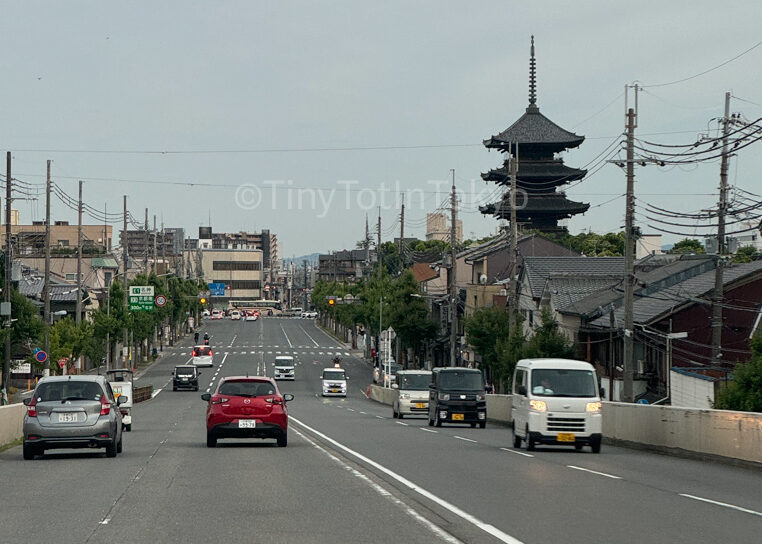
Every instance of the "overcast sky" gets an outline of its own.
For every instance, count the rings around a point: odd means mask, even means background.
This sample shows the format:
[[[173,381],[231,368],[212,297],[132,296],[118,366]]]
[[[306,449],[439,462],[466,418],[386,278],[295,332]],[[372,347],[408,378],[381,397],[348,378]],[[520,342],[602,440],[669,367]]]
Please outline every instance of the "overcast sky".
[[[656,86],[705,72],[762,41],[760,0],[728,2],[517,2],[389,1],[299,2],[293,1],[3,2],[0,12],[0,150],[13,152],[13,176],[41,189],[47,160],[51,158],[54,184],[76,198],[78,178],[85,180],[85,202],[95,208],[121,212],[123,193],[133,214],[141,219],[146,207],[168,226],[184,227],[189,237],[210,220],[215,231],[270,229],[279,235],[282,257],[349,247],[364,236],[366,212],[374,230],[380,204],[384,240],[399,233],[397,194],[407,192],[405,235],[423,236],[425,213],[441,206],[449,189],[450,169],[455,169],[466,238],[494,233],[498,221],[478,214],[477,205],[496,200],[495,185],[483,183],[479,174],[502,164],[500,154],[480,146],[482,140],[505,129],[523,114],[527,105],[529,36],[535,34],[540,111],[554,122],[587,138],[581,147],[561,155],[568,166],[585,167],[610,145],[624,129],[624,85],[638,82],[646,87],[639,97],[638,138],[661,143],[691,143],[723,112],[724,92],[733,92],[732,110],[754,120],[762,115],[762,46],[705,75],[672,85]],[[687,168],[637,168],[637,200],[684,212],[710,207],[720,178],[718,162]],[[625,178],[619,167],[609,164],[567,192],[571,199],[591,203],[590,211],[569,221],[570,232],[618,230],[623,221]],[[762,141],[732,159],[729,182],[759,193]],[[44,218],[44,192],[38,201],[16,201],[23,223]],[[76,221],[76,213],[53,200],[53,219]]]

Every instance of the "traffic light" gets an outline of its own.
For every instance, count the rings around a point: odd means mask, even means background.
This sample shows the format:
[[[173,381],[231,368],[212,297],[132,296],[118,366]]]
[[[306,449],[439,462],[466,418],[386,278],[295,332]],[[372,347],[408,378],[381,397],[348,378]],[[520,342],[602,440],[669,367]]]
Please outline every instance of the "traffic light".
[[[334,306],[336,302],[334,298],[330,298],[328,301],[329,306]]]
[[[206,298],[202,297],[201,299],[200,297],[200,303],[203,305],[207,304],[206,303]]]

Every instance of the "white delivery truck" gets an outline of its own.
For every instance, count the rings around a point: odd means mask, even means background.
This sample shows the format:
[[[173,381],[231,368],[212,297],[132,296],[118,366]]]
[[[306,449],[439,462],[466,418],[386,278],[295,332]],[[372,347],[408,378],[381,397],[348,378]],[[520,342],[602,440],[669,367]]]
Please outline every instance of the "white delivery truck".
[[[518,362],[514,372],[512,394],[513,444],[517,448],[521,447],[522,441],[526,442],[528,450],[533,450],[537,444],[563,445],[573,446],[578,450],[588,444],[594,453],[599,453],[601,448],[602,430],[601,398],[599,383],[594,367],[585,361],[547,358],[549,359],[523,359]]]

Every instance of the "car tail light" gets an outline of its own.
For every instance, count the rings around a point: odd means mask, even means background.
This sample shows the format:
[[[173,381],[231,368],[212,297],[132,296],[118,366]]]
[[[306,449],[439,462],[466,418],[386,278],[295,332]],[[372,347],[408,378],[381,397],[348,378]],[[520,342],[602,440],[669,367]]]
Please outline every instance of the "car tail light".
[[[210,349],[209,354],[210,357],[214,356],[213,355],[213,353]]]
[[[110,412],[111,408],[111,404],[108,400],[106,396],[101,396],[101,409],[100,414],[101,416],[108,415]]]
[[[128,414],[129,413],[125,410],[120,410],[122,416],[127,416]]]
[[[211,399],[211,404],[220,404],[225,403],[229,401],[229,398],[221,397],[217,396],[213,396]]]
[[[192,356],[195,357],[197,356],[197,352],[195,349],[192,353]]]
[[[275,397],[271,398],[267,398],[264,400],[268,403],[276,405],[280,405],[284,404],[282,398],[278,397]]]
[[[37,417],[37,409],[36,411],[37,398],[33,397],[27,407],[27,415],[31,417]]]

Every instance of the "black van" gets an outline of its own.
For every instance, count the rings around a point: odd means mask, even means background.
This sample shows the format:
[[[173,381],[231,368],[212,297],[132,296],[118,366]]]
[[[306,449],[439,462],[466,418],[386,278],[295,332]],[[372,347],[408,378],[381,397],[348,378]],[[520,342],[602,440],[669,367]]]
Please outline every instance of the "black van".
[[[173,391],[177,391],[179,389],[187,389],[197,391],[199,390],[198,378],[201,373],[200,373],[195,365],[179,365],[174,367],[173,376]]]
[[[486,427],[487,412],[484,380],[481,371],[475,369],[456,367],[436,368],[432,370],[432,381],[429,388],[429,404],[428,425],[440,427],[442,423],[469,423],[473,428],[478,424],[481,429]]]

